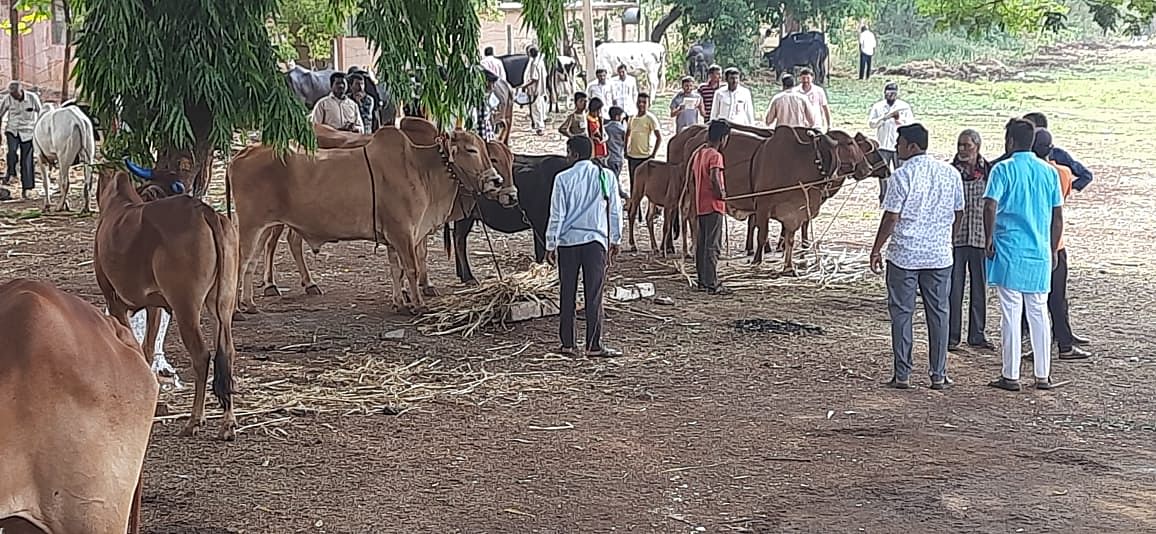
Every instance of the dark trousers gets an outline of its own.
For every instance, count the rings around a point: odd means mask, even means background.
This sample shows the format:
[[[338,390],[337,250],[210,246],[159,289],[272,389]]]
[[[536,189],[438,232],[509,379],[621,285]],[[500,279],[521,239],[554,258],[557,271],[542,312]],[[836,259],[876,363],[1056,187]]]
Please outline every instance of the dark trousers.
[[[643,163],[650,158],[637,158],[628,156],[626,157],[629,173],[629,182],[630,186],[629,190],[631,194],[633,193],[635,176],[636,169]],[[642,210],[638,209],[637,221],[642,222]]]
[[[559,333],[562,346],[566,348],[576,348],[575,338],[576,302],[579,272],[581,270],[585,299],[586,337],[586,351],[602,351],[601,338],[604,316],[602,301],[607,263],[607,251],[598,241],[575,246],[559,247],[557,253],[560,281],[560,324]]]
[[[967,246],[955,246],[954,251],[954,259],[950,300],[950,317],[949,346],[959,345],[962,338],[962,325],[964,290],[966,284],[970,282],[968,345],[980,345],[986,342],[985,327],[986,320],[987,290],[985,263],[986,256],[984,248]]]
[[[870,78],[872,65],[872,60],[873,56],[860,52],[859,69],[859,80],[866,80]]]
[[[898,168],[899,163],[896,151],[892,150],[879,149],[878,152],[884,163],[889,164],[889,169],[893,171]],[[883,178],[879,178],[880,186],[879,200],[881,205],[885,197],[887,186],[887,179]]]
[[[698,283],[701,288],[708,290],[716,290],[720,286],[717,274],[717,269],[721,248],[722,231],[725,223],[723,214],[716,212],[697,216],[698,228],[695,244],[695,261]]]
[[[952,268],[917,270],[906,270],[888,262],[886,270],[886,283],[888,294],[888,307],[891,320],[891,335],[894,364],[894,377],[899,380],[908,380],[913,367],[912,353],[913,347],[913,320],[917,289],[922,295],[929,339],[929,373],[933,379],[944,378],[947,372],[948,306]]]
[[[35,183],[33,153],[33,141],[21,141],[19,136],[10,132],[5,133],[8,148],[6,161],[7,165],[7,171],[6,178],[16,177],[16,169],[19,164],[22,189],[31,190],[35,188]]]
[[[1067,295],[1068,266],[1066,249],[1061,249],[1057,254],[1057,263],[1052,273],[1051,286],[1048,298],[1048,307],[1051,323],[1053,340],[1058,346],[1060,352],[1067,352],[1072,350],[1074,345],[1073,333],[1071,328]],[[1021,323],[1024,333],[1028,330],[1027,315],[1022,316]]]

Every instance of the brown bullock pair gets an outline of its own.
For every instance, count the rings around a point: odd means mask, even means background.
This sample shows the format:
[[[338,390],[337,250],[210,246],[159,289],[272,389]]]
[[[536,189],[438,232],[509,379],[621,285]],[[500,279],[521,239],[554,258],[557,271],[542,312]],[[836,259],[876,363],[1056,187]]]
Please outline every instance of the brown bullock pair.
[[[226,182],[234,201],[241,244],[243,282],[241,288],[241,311],[256,312],[250,271],[258,246],[275,247],[275,236],[286,226],[299,237],[290,236],[291,249],[300,250],[301,239],[315,252],[326,242],[364,240],[387,244],[393,280],[393,303],[397,309],[418,313],[426,311],[424,296],[433,292],[427,280],[425,237],[448,220],[461,196],[485,195],[505,203],[516,203],[516,192],[503,185],[503,177],[497,172],[488,147],[476,134],[459,129],[444,135],[423,120],[408,119],[409,129],[380,128],[361,147],[326,149],[311,155],[297,150],[281,156],[270,147],[254,146],[242,150],[230,164]],[[297,262],[304,286],[316,287],[301,259]],[[426,132],[427,138],[419,140],[410,130]]]
[[[802,226],[806,237],[806,226],[817,213],[820,205],[837,191],[846,177],[862,178],[886,170],[885,166],[871,165],[872,158],[881,162],[874,144],[861,135],[851,136],[843,132],[833,131],[826,135],[807,129],[782,127],[773,131],[759,128],[736,126],[724,151],[728,200],[728,212],[737,218],[748,220],[747,252],[755,254],[754,262],[759,263],[766,248],[767,225],[772,217],[784,224],[780,239],[784,249],[785,271],[793,272],[792,256],[795,234]],[[706,125],[696,125],[677,134],[668,145],[669,163],[651,162],[644,166],[628,205],[631,234],[639,203],[644,196],[664,209],[663,250],[672,253],[675,224],[681,217],[689,223],[693,218],[693,198],[688,163],[695,152],[706,143]],[[648,217],[648,227],[653,241],[652,212]],[[757,248],[752,237],[757,229],[759,233]],[[687,224],[693,236],[695,225]]]

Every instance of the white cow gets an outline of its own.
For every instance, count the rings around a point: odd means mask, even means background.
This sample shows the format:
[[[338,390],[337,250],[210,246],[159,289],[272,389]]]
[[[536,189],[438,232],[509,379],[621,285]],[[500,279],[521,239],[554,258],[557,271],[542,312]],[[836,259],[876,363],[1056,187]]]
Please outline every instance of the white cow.
[[[619,65],[625,65],[628,73],[638,78],[647,80],[647,90],[654,94],[665,86],[665,49],[662,44],[650,42],[607,42],[599,45],[595,52],[597,68],[605,69],[612,76]]]
[[[60,170],[59,191],[61,197],[57,208],[61,211],[68,211],[69,169],[78,163],[84,166],[84,199],[82,213],[89,213],[92,182],[91,165],[95,163],[96,154],[93,124],[80,108],[72,105],[67,105],[61,108],[48,110],[42,113],[35,126],[33,138],[33,145],[36,156],[41,165],[55,167]],[[44,172],[44,211],[51,210],[48,173]]]

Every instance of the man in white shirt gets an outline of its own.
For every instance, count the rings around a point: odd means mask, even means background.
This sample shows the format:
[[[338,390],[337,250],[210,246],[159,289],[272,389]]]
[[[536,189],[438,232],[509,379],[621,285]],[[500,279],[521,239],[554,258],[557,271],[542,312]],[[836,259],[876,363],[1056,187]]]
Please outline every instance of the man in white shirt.
[[[868,124],[870,128],[876,129],[876,138],[879,144],[879,153],[892,170],[896,169],[899,165],[896,150],[899,126],[913,124],[915,120],[911,106],[898,98],[898,87],[896,83],[888,82],[884,90],[884,100],[878,102],[870,108]],[[880,178],[880,202],[882,202],[886,192],[886,180]]]
[[[347,85],[345,72],[336,72],[330,75],[331,93],[317,101],[312,112],[312,122],[329,126],[338,130],[364,134],[364,126],[358,105],[346,95]]]
[[[625,65],[619,65],[617,68],[617,76],[610,81],[611,95],[611,105],[621,107],[629,118],[638,114],[636,103],[639,92],[637,82],[635,78],[627,73],[627,69]]]
[[[608,110],[613,106],[613,96],[611,92],[611,87],[607,80],[608,75],[607,70],[599,67],[596,71],[596,81],[589,85],[586,92],[589,99],[598,98],[604,103],[602,110],[602,115],[603,119],[609,119],[609,114]]]
[[[497,76],[501,80],[508,80],[504,65],[501,60],[494,56],[494,51],[493,47],[486,47],[484,51],[484,56],[480,63],[483,68]]]
[[[710,120],[724,119],[733,124],[748,125],[754,125],[754,110],[752,93],[748,89],[739,84],[739,72],[737,68],[731,67],[724,72],[724,78],[726,82],[726,87],[720,89],[715,93],[710,116]]]
[[[894,374],[888,386],[899,389],[909,389],[912,366],[912,320],[915,309],[917,292],[921,293],[927,323],[931,386],[935,391],[951,386],[947,371],[949,300],[953,266],[953,235],[961,223],[964,206],[962,182],[957,169],[926,154],[929,135],[927,130],[918,123],[899,128],[898,149],[908,161],[892,177],[893,183],[883,203],[884,212],[870,257],[870,267],[876,274],[884,270],[882,247],[890,240],[887,251],[886,276],[894,368]]]
[[[794,77],[788,74],[782,77],[782,86],[783,90],[772,98],[766,117],[766,124],[772,129],[779,126],[814,128],[816,121],[809,101],[801,93],[794,91],[795,83]]]
[[[524,84],[520,87],[532,100],[529,111],[532,128],[537,136],[543,135],[546,115],[548,114],[547,81],[547,72],[544,59],[537,47],[531,46],[526,53],[529,57],[523,78]]]
[[[865,24],[860,27],[859,42],[860,55],[859,70],[859,80],[868,80],[871,74],[872,60],[876,50],[877,42],[875,34],[869,30],[868,26]]]
[[[19,167],[22,186],[22,198],[27,201],[30,197],[30,193],[35,187],[33,144],[32,140],[35,124],[41,112],[41,104],[37,95],[23,90],[21,82],[13,81],[9,83],[8,92],[0,101],[0,119],[7,115],[7,123],[5,134],[8,148],[7,155],[7,173],[3,180],[6,185],[16,174]]]
[[[800,84],[795,90],[801,94],[810,102],[815,120],[815,128],[825,132],[830,128],[831,124],[830,111],[826,94],[824,88],[814,85],[813,81],[814,75],[812,69],[804,67],[800,72],[799,78]]]

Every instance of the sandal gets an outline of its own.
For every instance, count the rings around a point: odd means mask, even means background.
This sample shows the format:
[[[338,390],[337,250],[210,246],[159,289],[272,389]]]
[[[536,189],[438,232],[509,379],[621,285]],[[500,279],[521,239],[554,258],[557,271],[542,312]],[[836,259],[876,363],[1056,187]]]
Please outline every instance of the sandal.
[[[906,390],[911,388],[910,382],[907,380],[899,380],[893,377],[889,382],[885,383],[885,386],[890,388],[902,390]]]
[[[1018,392],[1022,390],[1018,380],[1011,380],[1001,376],[1000,378],[987,384],[991,387],[1013,392]]]
[[[558,354],[566,356],[572,356],[576,354],[576,347],[563,347],[558,348]]]
[[[592,358],[596,357],[605,358],[612,358],[619,357],[623,356],[623,352],[610,348],[603,347],[602,349],[593,351],[587,351],[586,356]]]

